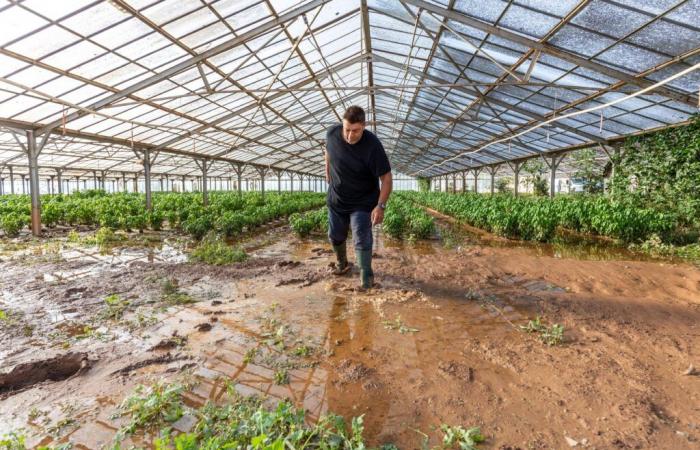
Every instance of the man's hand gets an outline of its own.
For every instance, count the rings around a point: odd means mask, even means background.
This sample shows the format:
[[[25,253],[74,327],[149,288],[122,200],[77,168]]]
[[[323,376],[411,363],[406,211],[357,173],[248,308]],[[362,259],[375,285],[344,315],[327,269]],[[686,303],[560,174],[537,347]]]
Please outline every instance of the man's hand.
[[[371,214],[371,221],[372,225],[377,225],[382,223],[384,218],[384,211],[381,207],[377,206],[373,209],[373,210]]]

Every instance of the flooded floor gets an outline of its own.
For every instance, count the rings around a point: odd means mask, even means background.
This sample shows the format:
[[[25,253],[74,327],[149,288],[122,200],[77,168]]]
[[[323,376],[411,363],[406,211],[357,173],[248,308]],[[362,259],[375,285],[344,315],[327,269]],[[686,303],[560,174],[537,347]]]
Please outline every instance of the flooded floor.
[[[374,264],[378,287],[368,292],[357,292],[358,274],[338,278],[328,274],[329,247],[321,236],[299,241],[284,227],[272,227],[242,243],[252,257],[247,262],[223,268],[187,262],[183,243],[164,232],[156,245],[116,247],[100,254],[97,248],[66,244],[61,238],[3,252],[0,261],[0,309],[7,315],[0,323],[0,387],[0,428],[0,434],[22,429],[32,445],[71,442],[75,448],[107,448],[126,419],[112,417],[119,405],[140,384],[187,378],[195,386],[185,395],[189,407],[224,401],[227,389],[265,396],[272,402],[286,398],[307,409],[311,422],[329,411],[349,418],[364,415],[365,437],[371,446],[394,442],[399,448],[420,448],[425,435],[436,445],[439,425],[480,426],[487,439],[480,449],[630,448],[671,449],[697,448],[700,437],[700,379],[688,366],[700,367],[700,268],[672,261],[647,260],[600,243],[519,245],[442,224],[441,239],[411,243],[377,237]],[[563,343],[551,346],[521,328],[539,316],[544,325],[563,324]],[[149,446],[153,437],[138,435],[122,445]],[[192,416],[186,415],[173,426],[184,432],[192,426]],[[10,376],[17,367],[35,376]]]

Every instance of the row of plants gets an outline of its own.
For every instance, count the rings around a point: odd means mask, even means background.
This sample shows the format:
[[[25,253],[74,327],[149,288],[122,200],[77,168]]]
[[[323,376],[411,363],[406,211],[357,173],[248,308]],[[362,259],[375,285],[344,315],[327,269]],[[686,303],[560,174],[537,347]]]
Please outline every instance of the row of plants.
[[[383,231],[392,237],[397,238],[424,239],[430,237],[434,230],[434,218],[418,207],[402,193],[395,193],[389,202],[384,216]],[[315,232],[328,232],[328,211],[325,207],[318,210],[309,212],[292,214],[289,219],[290,227],[300,238]]]
[[[383,231],[389,235],[396,238],[425,239],[431,236],[434,231],[434,218],[418,207],[410,200],[409,193],[403,192],[395,192],[392,198],[389,202],[384,216]]]
[[[199,239],[213,230],[230,237],[281,217],[286,217],[293,213],[320,206],[325,202],[323,194],[303,192],[293,193],[268,193],[264,198],[258,193],[213,192],[209,196],[209,205],[205,208],[201,193],[154,193],[152,211],[146,211],[144,194],[128,193],[107,194],[102,191],[87,191],[68,195],[42,195],[42,221],[45,226],[67,225],[72,226],[80,225],[105,227],[115,230],[143,230],[147,228],[159,230],[166,224],[171,229],[181,230]],[[29,226],[31,206],[29,196],[19,195],[0,196],[0,227],[7,236],[14,236],[24,227]]]
[[[323,208],[313,211],[292,214],[289,218],[289,223],[292,230],[295,233],[300,237],[305,237],[314,232],[321,232],[326,233],[329,225],[327,206]]]
[[[485,229],[499,235],[526,240],[549,241],[554,237],[558,226],[580,232],[610,237],[628,243],[644,241],[653,235],[663,236],[670,240],[679,227],[678,217],[673,214],[642,206],[632,198],[625,199],[594,195],[560,196],[553,198],[521,197],[505,194],[489,196],[470,193],[460,194],[434,193],[434,192],[422,193],[413,192],[401,194],[419,204],[433,209],[476,227]]]

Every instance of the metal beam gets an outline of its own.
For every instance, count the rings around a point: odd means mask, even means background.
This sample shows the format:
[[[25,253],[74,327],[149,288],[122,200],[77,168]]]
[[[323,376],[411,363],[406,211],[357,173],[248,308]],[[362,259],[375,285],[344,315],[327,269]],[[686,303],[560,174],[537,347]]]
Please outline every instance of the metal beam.
[[[69,129],[65,129],[65,136],[97,142],[107,143],[120,146],[126,150],[131,148],[132,144],[130,140],[80,131]],[[172,148],[161,148],[156,151],[161,154],[167,154],[192,158],[194,159],[201,158],[205,156],[211,160],[229,163],[240,163],[256,167],[268,167],[277,168],[275,165],[262,165],[225,157],[217,156],[210,156],[199,153]],[[28,122],[18,121],[10,119],[0,119],[0,126],[11,128],[26,130],[34,130],[36,135],[37,126]],[[133,144],[140,149],[148,149],[155,152],[157,145],[138,142]],[[63,129],[52,129],[51,134],[64,136]],[[288,170],[285,168],[279,168],[282,170]]]
[[[88,109],[97,110],[138,91],[165,80],[207,59],[232,49],[256,37],[304,14],[326,3],[331,0],[312,0],[307,3],[295,8],[276,19],[271,20],[214,47],[188,59],[146,79],[136,83],[118,92],[90,105]],[[39,129],[37,134],[42,134],[52,128],[62,125],[64,121],[58,120]],[[77,111],[66,116],[65,123],[79,118],[87,114],[81,111]]]
[[[544,116],[501,100],[490,97],[489,102],[493,104],[513,111],[539,121],[546,120]],[[599,137],[577,129],[564,124],[558,124],[557,127],[571,132],[589,140],[599,143],[606,143],[607,141]],[[375,54],[373,57],[375,60],[397,68],[402,68],[402,65],[390,59]],[[477,93],[467,88],[455,88],[457,90],[473,97],[478,97]],[[425,78],[438,82],[447,82],[436,76],[427,74]],[[410,67],[408,70],[413,72],[417,77],[422,73]]]
[[[454,11],[448,11],[443,8],[422,0],[400,0],[401,2],[421,8],[462,24],[531,48],[574,64],[578,66],[592,70],[613,78],[644,88],[652,85],[656,82],[631,75],[608,66],[594,62],[560,49],[550,44],[535,41],[522,35],[476,19]],[[689,95],[681,94],[664,87],[659,87],[655,93],[688,105],[697,106],[697,100]]]
[[[361,7],[360,5],[362,20],[362,31],[365,53],[368,54],[372,54],[371,32],[367,4],[367,0],[361,0]],[[371,58],[367,58],[367,64],[368,74],[367,76],[368,86],[370,97],[370,104],[372,115],[372,120],[376,122],[376,104],[374,91],[373,89],[374,85],[373,64]],[[373,127],[374,132],[376,135],[376,123]]]

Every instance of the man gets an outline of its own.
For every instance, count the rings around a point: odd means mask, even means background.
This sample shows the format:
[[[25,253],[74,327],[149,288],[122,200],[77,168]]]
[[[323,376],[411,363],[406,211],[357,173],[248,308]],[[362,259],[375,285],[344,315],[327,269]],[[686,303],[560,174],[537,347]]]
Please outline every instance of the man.
[[[360,106],[350,106],[344,114],[342,124],[329,128],[326,138],[326,177],[330,186],[328,191],[327,202],[329,214],[329,238],[337,259],[334,273],[340,275],[349,271],[346,244],[349,228],[352,231],[357,263],[360,269],[361,286],[364,290],[372,287],[374,278],[371,264],[373,243],[372,226],[383,222],[385,208],[392,189],[392,179],[391,168],[382,144],[376,136],[365,128],[365,112]]]

